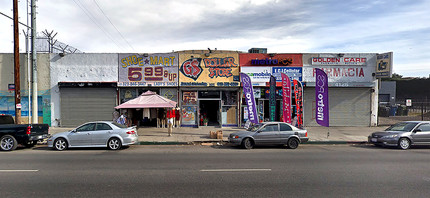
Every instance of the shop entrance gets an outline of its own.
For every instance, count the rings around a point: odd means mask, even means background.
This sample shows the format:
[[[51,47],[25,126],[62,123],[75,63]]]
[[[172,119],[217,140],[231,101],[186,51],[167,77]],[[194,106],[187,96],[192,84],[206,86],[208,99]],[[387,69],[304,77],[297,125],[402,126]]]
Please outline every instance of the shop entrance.
[[[220,113],[220,100],[201,100],[199,101],[200,117],[200,126],[204,126],[204,122],[207,118],[208,122],[207,126],[218,126],[220,125],[219,121]]]

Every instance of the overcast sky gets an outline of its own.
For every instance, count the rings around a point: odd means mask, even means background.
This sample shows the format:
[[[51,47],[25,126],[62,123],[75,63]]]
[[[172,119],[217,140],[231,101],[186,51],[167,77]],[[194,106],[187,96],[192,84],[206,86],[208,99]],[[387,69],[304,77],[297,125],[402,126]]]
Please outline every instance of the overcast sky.
[[[56,39],[87,53],[112,52],[110,53],[136,52],[143,53],[168,52],[192,49],[213,49],[246,51],[253,47],[266,47],[269,53],[380,53],[392,51],[394,55],[394,72],[406,76],[429,77],[430,71],[430,0],[255,0],[113,0],[39,0],[37,4],[37,27],[38,33],[45,30],[57,32]],[[0,52],[13,53],[13,21],[0,14]],[[12,17],[12,0],[1,0],[0,12]],[[20,0],[19,5],[20,22],[26,23],[26,0]],[[25,27],[20,25],[20,51],[25,53],[25,43],[22,31]]]

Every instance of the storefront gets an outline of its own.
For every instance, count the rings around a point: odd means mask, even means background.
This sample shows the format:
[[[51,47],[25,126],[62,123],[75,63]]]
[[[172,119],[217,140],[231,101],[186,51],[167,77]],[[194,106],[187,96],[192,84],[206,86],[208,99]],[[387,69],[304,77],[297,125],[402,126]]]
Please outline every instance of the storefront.
[[[241,72],[245,73],[250,77],[254,90],[254,95],[257,106],[257,111],[260,121],[269,121],[270,114],[269,111],[269,87],[270,75],[276,77],[276,113],[275,120],[281,120],[282,114],[282,106],[283,108],[282,98],[281,71],[289,76],[291,81],[295,80],[302,81],[302,54],[266,54],[244,53],[239,55],[240,59]],[[244,123],[247,119],[246,103],[242,102],[242,107],[241,122]],[[295,105],[294,101],[292,106],[293,110],[293,118],[295,113]],[[296,100],[293,93],[292,97],[292,101]]]
[[[178,53],[159,53],[149,54],[146,53],[142,54],[119,54],[118,59],[118,81],[119,95],[118,99],[120,104],[135,98],[147,91],[152,91],[164,97],[177,102],[178,100]],[[156,126],[156,118],[158,113],[144,114],[143,109],[127,109],[126,112],[133,125],[146,126]]]
[[[376,54],[369,53],[363,54],[349,54],[303,54],[303,80],[306,85],[304,89],[304,126],[319,126],[315,120],[316,101],[315,100],[315,68],[320,68],[328,75],[329,97],[330,126],[372,126],[376,125],[377,106],[377,82],[375,78],[376,58]]]
[[[209,126],[238,126],[239,107],[238,99],[240,87],[239,78],[239,70],[238,53],[230,51],[212,51],[194,50],[192,51],[185,51],[179,52],[179,64],[180,62],[179,73],[180,101],[182,112],[182,126],[195,127],[208,125]]]

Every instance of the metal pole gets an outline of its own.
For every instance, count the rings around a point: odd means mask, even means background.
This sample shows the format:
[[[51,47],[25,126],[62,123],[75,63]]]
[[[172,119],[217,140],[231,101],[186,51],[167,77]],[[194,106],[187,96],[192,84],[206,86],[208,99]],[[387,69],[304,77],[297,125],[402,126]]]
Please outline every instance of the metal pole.
[[[31,67],[30,60],[31,62],[30,53],[30,35],[29,16],[29,1],[25,1],[27,2],[27,23],[26,44],[27,62],[27,76],[28,94],[28,123],[31,123],[31,99],[30,101],[31,95]]]
[[[17,0],[13,0],[13,12],[14,32],[14,70],[15,98],[15,123],[20,125],[21,121],[21,103],[20,82],[20,78],[19,51],[19,37],[18,16],[18,4]]]
[[[32,52],[32,66],[33,70],[32,81],[32,95],[33,109],[32,114],[33,112],[32,120],[34,121],[31,123],[38,123],[38,95],[37,90],[38,92],[37,85],[37,54],[35,45],[36,37],[36,5],[35,0],[31,0],[31,19],[32,33],[31,42],[32,48],[31,46]]]

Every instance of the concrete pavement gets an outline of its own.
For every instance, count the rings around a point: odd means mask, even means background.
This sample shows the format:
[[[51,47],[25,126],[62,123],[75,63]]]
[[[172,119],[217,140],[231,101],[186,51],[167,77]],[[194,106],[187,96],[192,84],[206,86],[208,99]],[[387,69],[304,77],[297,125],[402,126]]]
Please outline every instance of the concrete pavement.
[[[206,126],[198,128],[183,127],[177,128],[173,128],[173,136],[168,136],[167,128],[143,127],[138,128],[138,132],[140,144],[209,144],[227,142],[229,134],[236,131],[244,130],[243,128],[233,127],[224,127],[222,128],[210,126]],[[307,127],[309,140],[308,144],[335,144],[358,143],[365,143],[369,134],[375,131],[383,130],[388,126],[381,126],[379,127]],[[223,135],[223,139],[211,139],[209,136],[210,131],[217,131],[222,129]],[[50,127],[50,134],[71,130],[74,128]]]

